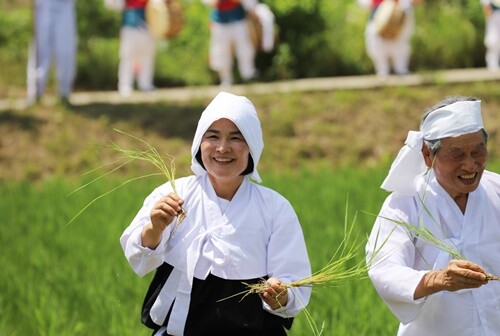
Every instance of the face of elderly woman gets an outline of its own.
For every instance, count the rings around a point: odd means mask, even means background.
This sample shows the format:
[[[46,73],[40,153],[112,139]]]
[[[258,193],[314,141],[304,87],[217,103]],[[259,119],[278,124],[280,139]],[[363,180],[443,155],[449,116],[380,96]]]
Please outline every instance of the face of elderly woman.
[[[461,197],[466,195],[476,189],[482,176],[487,159],[488,153],[484,136],[482,130],[477,132],[454,137],[447,138],[442,140],[442,146],[434,157],[428,150],[424,150],[424,156],[426,164],[430,167],[434,161],[434,171],[437,179],[441,186],[456,200]]]
[[[244,176],[240,175],[247,167],[249,159],[249,148],[245,139],[242,134],[234,123],[227,119],[219,119],[210,125],[202,138],[200,147],[202,161],[211,179],[221,182],[235,182],[239,183],[243,180]]]

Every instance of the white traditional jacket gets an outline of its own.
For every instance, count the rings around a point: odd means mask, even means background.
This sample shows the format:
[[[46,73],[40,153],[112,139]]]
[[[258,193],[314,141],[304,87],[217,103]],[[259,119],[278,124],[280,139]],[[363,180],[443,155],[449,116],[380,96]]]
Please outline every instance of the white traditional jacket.
[[[369,272],[370,277],[379,294],[390,309],[401,322],[398,335],[438,336],[447,335],[466,336],[477,335],[500,336],[500,281],[492,281],[476,289],[470,289],[453,292],[443,291],[418,300],[413,299],[414,292],[423,275],[431,269],[443,269],[451,258],[450,254],[422,241],[415,234],[385,218],[393,219],[420,226],[424,225],[449,246],[459,248],[467,259],[478,264],[491,274],[500,275],[500,175],[485,170],[478,188],[469,195],[465,214],[463,214],[455,202],[439,184],[433,175],[421,177],[417,184],[417,196],[404,196],[393,193],[385,201],[373,228],[367,247],[368,259],[373,252],[376,241],[378,246],[389,236],[379,255],[383,260],[371,268]]]
[[[206,279],[209,273],[221,278],[234,280],[264,277],[276,277],[287,283],[309,276],[311,271],[302,231],[297,217],[291,205],[283,196],[272,190],[252,182],[246,177],[224,213],[219,205],[217,197],[207,175],[203,174],[179,179],[175,182],[178,193],[184,200],[184,207],[188,215],[173,233],[177,223],[177,219],[165,230],[160,244],[154,251],[141,246],[141,230],[150,220],[150,210],[159,199],[173,191],[169,182],[159,187],[147,197],[142,208],[120,239],[126,257],[137,274],[142,276],[154,270],[164,262],[175,267],[151,310],[151,317],[158,325],[162,324],[172,303],[175,299],[167,330],[169,334],[181,335],[187,317],[193,278]],[[263,302],[263,308],[273,314],[288,318],[294,316],[308,304],[311,288],[290,289],[287,306],[274,311]]]

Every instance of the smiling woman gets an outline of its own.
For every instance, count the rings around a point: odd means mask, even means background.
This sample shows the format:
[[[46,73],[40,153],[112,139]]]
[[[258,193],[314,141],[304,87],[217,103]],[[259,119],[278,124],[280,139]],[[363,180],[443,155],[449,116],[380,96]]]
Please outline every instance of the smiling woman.
[[[285,336],[295,317],[309,302],[311,289],[307,287],[290,289],[283,285],[312,275],[300,222],[292,206],[282,195],[257,183],[261,182],[257,169],[264,145],[260,121],[254,106],[247,98],[221,92],[210,103],[200,117],[191,149],[191,169],[196,174],[174,180],[178,194],[173,192],[172,185],[167,183],[155,189],[146,199],[141,209],[120,239],[124,253],[135,272],[140,275],[156,272],[143,304],[142,322],[154,331],[154,335],[260,335]],[[267,287],[262,291],[241,300],[234,295],[245,291],[246,285],[259,283],[267,279]],[[178,215],[182,208],[189,214],[177,229]]]
[[[231,200],[242,181],[250,163],[251,159],[249,148],[242,134],[234,123],[226,118],[215,121],[203,136],[199,152],[201,155],[201,160],[197,159],[206,170],[217,194],[226,200]],[[251,168],[248,173],[252,171]]]

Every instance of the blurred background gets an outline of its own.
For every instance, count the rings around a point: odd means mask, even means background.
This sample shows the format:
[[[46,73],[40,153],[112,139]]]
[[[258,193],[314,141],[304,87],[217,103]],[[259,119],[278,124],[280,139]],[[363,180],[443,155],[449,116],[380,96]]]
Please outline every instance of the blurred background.
[[[272,81],[289,79],[367,74],[373,73],[373,66],[366,54],[364,44],[364,29],[370,13],[359,6],[355,0],[336,1],[322,0],[276,0],[266,2],[274,13],[279,31],[277,44],[272,52],[258,54],[256,61],[260,74],[259,81]],[[410,67],[413,72],[421,72],[438,69],[484,67],[484,18],[479,0],[429,0],[415,7],[416,29],[412,42],[413,48]],[[120,18],[120,13],[106,8],[103,0],[76,1],[78,33],[77,75],[74,91],[115,90],[117,78]],[[156,60],[155,85],[159,88],[218,84],[217,75],[208,68],[209,8],[199,1],[191,0],[181,0],[184,12],[184,26],[179,35],[169,41],[165,40],[159,41]],[[26,79],[26,67],[29,43],[33,34],[32,0],[0,0],[0,98],[24,95]]]

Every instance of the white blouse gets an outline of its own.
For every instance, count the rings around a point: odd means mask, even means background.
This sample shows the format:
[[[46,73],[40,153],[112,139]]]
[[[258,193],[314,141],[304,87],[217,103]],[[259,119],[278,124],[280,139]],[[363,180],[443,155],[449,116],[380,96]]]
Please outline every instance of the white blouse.
[[[178,193],[184,200],[184,207],[188,215],[173,233],[173,229],[177,224],[177,219],[165,230],[160,244],[154,251],[141,246],[141,231],[150,220],[150,212],[156,201],[173,191],[170,184],[166,183],[153,191],[146,199],[143,206],[130,225],[124,232],[120,240],[125,255],[135,272],[141,276],[153,271],[164,262],[172,265],[174,269],[153,306],[150,314],[153,321],[159,325],[163,323],[170,307],[175,299],[167,330],[169,334],[182,334],[188,311],[193,278],[206,279],[209,273],[224,279],[240,280],[267,276],[280,278],[283,282],[288,283],[310,276],[311,272],[307,251],[301,227],[297,216],[290,203],[281,195],[270,189],[254,183],[246,178],[223,213],[215,192],[206,174],[181,178],[175,181]],[[263,303],[263,308],[273,314],[283,317],[293,317],[306,306],[310,298],[311,288],[302,287],[289,290],[289,299],[286,306],[273,311],[267,304]]]

